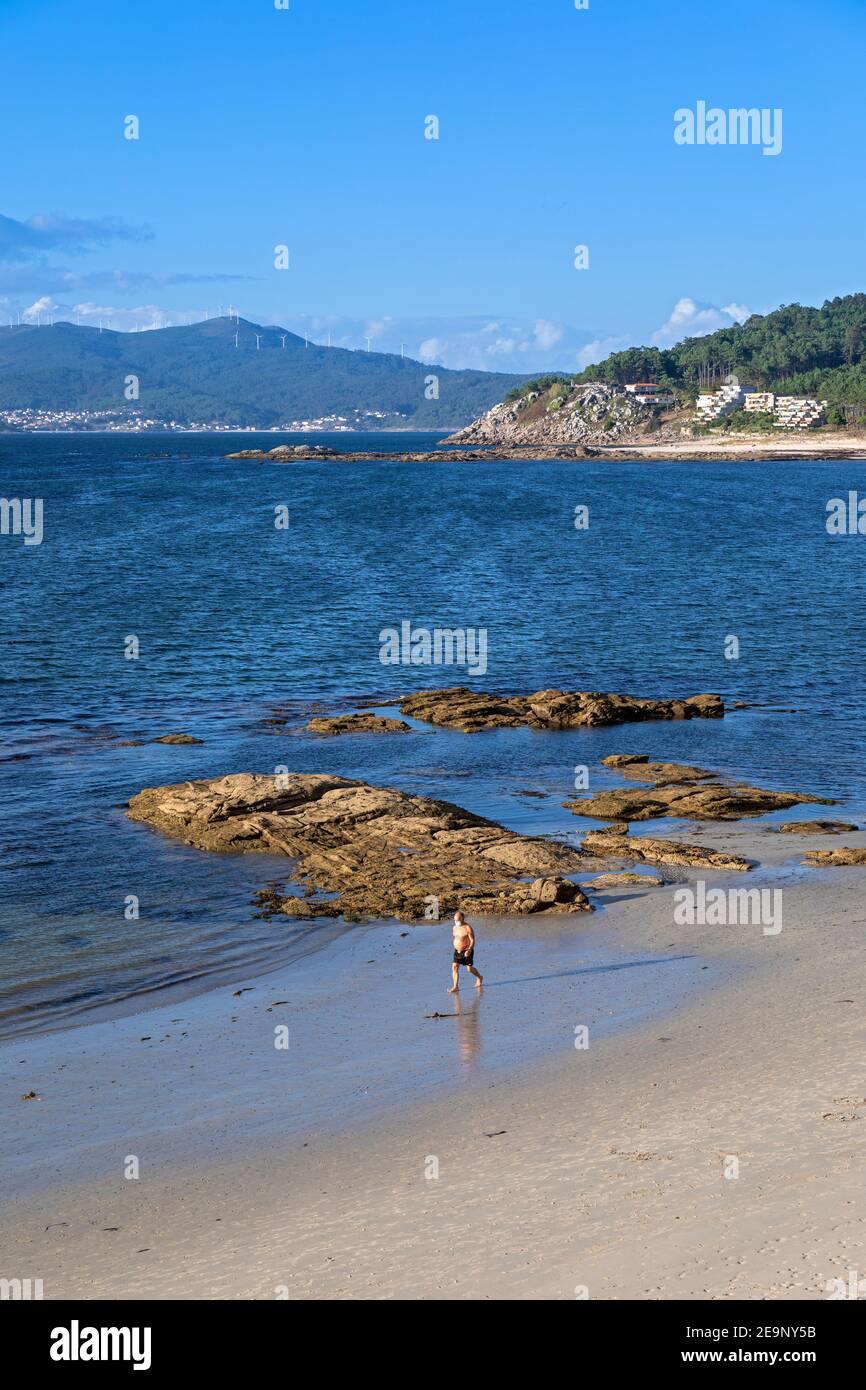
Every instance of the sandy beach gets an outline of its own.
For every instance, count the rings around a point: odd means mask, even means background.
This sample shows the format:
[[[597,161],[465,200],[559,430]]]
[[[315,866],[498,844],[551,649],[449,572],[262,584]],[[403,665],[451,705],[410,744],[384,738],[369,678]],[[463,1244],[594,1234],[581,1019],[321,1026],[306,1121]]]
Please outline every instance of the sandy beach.
[[[669,460],[709,462],[715,460],[737,461],[808,460],[866,460],[866,437],[847,432],[813,431],[792,431],[769,436],[759,434],[747,435],[732,434],[689,440],[622,445],[598,446],[592,451],[596,457],[622,461]]]
[[[43,1278],[46,1298],[459,1299],[827,1298],[828,1283],[863,1264],[866,1158],[858,1138],[866,1107],[862,1073],[862,869],[801,869],[802,850],[832,846],[834,837],[776,835],[762,823],[694,829],[690,837],[761,861],[748,884],[783,891],[784,929],[769,936],[758,926],[675,926],[673,887],[605,893],[591,917],[479,924],[478,962],[488,977],[481,999],[465,986],[457,1006],[447,993],[450,925],[358,927],[293,966],[185,1000],[0,1047],[3,1131],[17,1137],[3,1164],[0,1234],[6,1276]],[[579,1027],[588,1027],[588,1047],[574,1046]],[[866,845],[864,831],[844,839]]]
[[[481,440],[477,447],[459,447],[449,439],[442,441],[444,447],[419,451],[375,451],[296,444],[282,444],[270,449],[255,448],[226,454],[226,459],[250,459],[281,464],[325,459],[334,463],[366,462],[388,458],[391,462],[431,462],[564,461],[604,460],[618,462],[809,461],[866,460],[866,436],[844,431],[796,431],[751,434],[725,433],[683,438],[666,436],[660,441],[647,436],[618,443],[589,443],[585,445],[543,439],[530,444],[512,440]]]
[[[823,1304],[866,1300],[866,292],[856,179],[840,207],[828,184],[860,163],[866,2],[712,8],[575,0],[545,5],[248,4],[119,6],[0,4],[6,129],[0,256],[0,1298],[27,1368],[99,1364],[196,1378],[285,1374],[293,1315],[265,1305],[363,1301],[576,1303],[582,1358],[624,1375],[691,1365],[853,1361],[857,1321]]]

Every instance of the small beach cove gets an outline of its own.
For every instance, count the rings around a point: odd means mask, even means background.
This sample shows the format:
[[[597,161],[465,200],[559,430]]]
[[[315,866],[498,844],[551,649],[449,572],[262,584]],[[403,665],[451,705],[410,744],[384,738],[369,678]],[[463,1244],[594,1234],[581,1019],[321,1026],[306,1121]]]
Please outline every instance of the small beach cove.
[[[293,1297],[573,1297],[573,1284],[588,1282],[598,1297],[747,1295],[748,1278],[771,1277],[780,1296],[819,1297],[818,1274],[836,1275],[829,1252],[842,1256],[840,1212],[809,1241],[804,1223],[824,1198],[820,1174],[833,1169],[836,1194],[854,1177],[856,1125],[862,1098],[850,1031],[857,1009],[862,909],[857,870],[804,878],[779,862],[758,881],[785,885],[785,928],[776,938],[751,927],[674,927],[671,889],[610,895],[605,911],[571,922],[479,924],[478,959],[488,979],[480,999],[464,985],[458,1007],[449,994],[450,925],[357,927],[318,956],[186,1002],[2,1046],[3,1126],[17,1129],[16,1157],[4,1173],[0,1233],[11,1259],[53,1270],[46,1296],[271,1297],[285,1284]],[[813,1255],[788,1265],[771,1237],[776,1219]],[[720,1171],[725,1153],[740,1154],[748,1181],[728,1188]],[[726,845],[746,853],[758,836],[752,827],[728,829]],[[724,1258],[712,1277],[702,1273],[701,1254],[722,1238]],[[681,1220],[680,1237],[644,1275],[649,1249],[664,1249]],[[390,1256],[384,1267],[375,1254],[387,1230]],[[588,1026],[588,1047],[575,1048],[575,1027]],[[279,1028],[288,1027],[288,1048],[274,1047]],[[424,1177],[431,1157],[441,1166],[438,1179]],[[137,1180],[125,1176],[131,1157],[139,1164]]]
[[[517,471],[482,462],[462,472],[459,500],[448,465],[371,464],[344,471],[336,491],[329,463],[277,470],[225,459],[227,435],[171,437],[2,437],[0,447],[10,492],[44,497],[46,533],[41,547],[0,547],[0,566],[18,601],[3,614],[8,656],[1,679],[3,845],[0,1030],[8,1034],[78,1024],[105,1006],[129,1007],[165,988],[173,999],[279,965],[301,945],[289,923],[256,919],[252,898],[281,866],[202,854],[129,825],[122,808],[144,787],[244,771],[329,772],[449,800],[524,833],[573,836],[590,825],[563,809],[583,765],[598,786],[603,756],[626,752],[691,762],[765,786],[837,797],[839,814],[856,821],[866,801],[860,746],[863,579],[858,537],[830,537],[824,528],[827,496],[844,496],[863,479],[862,463],[766,464],[760,472],[722,463],[693,473],[682,463],[582,465],[577,495],[573,465],[527,461]],[[380,664],[379,632],[402,622],[488,627],[488,671],[477,683],[488,690],[605,689],[659,697],[718,690],[729,711],[724,719],[567,731],[496,730],[474,737],[426,726],[398,738],[369,734],[327,740],[304,732],[308,716],[364,708],[466,673]],[[368,436],[383,453],[433,445],[433,436]],[[274,530],[274,506],[286,504],[294,520],[287,531]],[[574,531],[575,503],[590,508],[590,529]],[[740,634],[740,659],[724,659],[727,632]],[[202,741],[188,747],[153,742],[179,732]],[[140,657],[125,659],[124,636],[139,636]],[[345,437],[309,435],[310,442],[346,445]],[[268,722],[277,707],[293,712],[287,724]],[[240,436],[238,442],[273,445],[273,436]],[[126,918],[129,897],[139,899],[139,918]]]

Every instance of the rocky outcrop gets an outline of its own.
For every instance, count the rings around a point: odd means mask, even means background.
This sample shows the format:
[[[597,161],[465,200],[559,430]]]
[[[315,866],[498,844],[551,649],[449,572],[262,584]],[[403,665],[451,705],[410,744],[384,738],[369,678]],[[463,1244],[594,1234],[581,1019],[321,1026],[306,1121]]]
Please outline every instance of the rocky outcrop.
[[[334,736],[356,733],[402,733],[411,732],[411,726],[404,721],[380,716],[368,710],[352,714],[330,717],[314,717],[309,720],[306,727],[310,731],[321,735]]]
[[[558,382],[535,390],[529,382],[521,395],[498,404],[477,420],[448,437],[446,443],[461,446],[492,445],[496,446],[568,444],[582,446],[624,443],[645,439],[648,434],[660,442],[666,438],[681,439],[685,430],[692,431],[683,418],[665,425],[663,410],[657,402],[648,402],[617,385],[601,382],[584,383]]]
[[[700,845],[657,838],[631,837],[624,826],[588,832],[583,839],[581,848],[593,857],[611,858],[626,862],[644,862],[656,865],[663,864],[741,872],[749,871],[753,867],[747,859]]]
[[[498,450],[478,450],[444,449],[402,452],[392,451],[337,450],[325,446],[309,445],[281,446],[268,450],[250,449],[227,454],[225,458],[256,460],[266,462],[287,463],[322,460],[345,463],[374,461],[409,462],[470,462],[485,461],[491,458],[507,459],[525,457],[524,451],[518,449]],[[583,458],[587,456],[583,449],[572,448],[564,455],[560,450],[548,451],[547,457]]]
[[[866,865],[866,848],[857,848],[848,846],[824,851],[811,851],[806,853],[803,858],[804,865],[815,867],[826,867],[859,866]]]
[[[186,733],[172,733],[155,738],[153,742],[166,745],[200,745],[204,741]]]
[[[544,431],[544,443],[517,434],[513,443],[483,445],[477,448],[453,447],[447,439],[441,449],[416,451],[377,451],[337,450],[314,445],[280,446],[274,450],[247,449],[226,455],[228,459],[245,459],[284,464],[325,459],[336,463],[371,462],[474,462],[538,460],[577,461],[604,459],[615,461],[669,461],[678,459],[691,464],[727,460],[747,460],[800,461],[804,458],[837,459],[866,459],[866,438],[849,435],[820,436],[807,440],[801,437],[794,446],[765,435],[733,436],[695,441],[690,426],[681,424],[634,437],[627,443],[615,432],[599,431],[596,443],[576,444],[556,439],[556,430]],[[754,707],[738,701],[737,709]]]
[[[253,449],[243,450],[228,454],[226,458],[239,459],[254,459],[286,462],[319,459],[332,459],[340,457],[339,452],[326,446],[312,444],[284,445],[269,450]]]
[[[789,808],[801,803],[834,804],[832,800],[803,793],[778,792],[718,781],[718,774],[693,766],[631,758],[623,762],[620,757],[614,764],[609,758],[602,761],[615,767],[619,774],[650,785],[603,790],[592,796],[562,803],[575,814],[597,819],[626,822],[665,818],[712,820],[738,820]]]
[[[602,764],[616,769],[622,776],[655,785],[667,785],[698,782],[714,778],[717,774],[694,766],[660,761],[650,761],[648,755],[613,755],[601,759]]]
[[[295,863],[286,877],[305,886],[307,897],[284,896],[274,890],[261,895],[263,908],[296,916],[394,917],[409,922],[456,909],[485,914],[569,913],[592,910],[586,896],[566,875],[585,867],[587,860],[579,850],[561,843],[517,834],[449,803],[325,774],[239,775],[145,789],[129,801],[128,816],[198,848],[219,851],[257,851],[284,855]]]
[[[627,886],[661,886],[664,881],[660,876],[628,872],[602,874],[592,880],[581,880],[580,887],[598,891]]]
[[[771,829],[778,833],[803,834],[833,834],[848,833],[860,829],[856,824],[841,821],[825,820],[813,820],[783,823]]]
[[[538,729],[559,729],[606,726],[649,720],[677,720],[701,717],[723,717],[725,706],[718,695],[702,694],[683,699],[655,700],[602,692],[570,692],[558,690],[542,690],[532,695],[507,697],[477,692],[464,686],[445,689],[422,691],[406,697],[399,703],[401,713],[430,723],[467,732],[493,728],[526,726]]]

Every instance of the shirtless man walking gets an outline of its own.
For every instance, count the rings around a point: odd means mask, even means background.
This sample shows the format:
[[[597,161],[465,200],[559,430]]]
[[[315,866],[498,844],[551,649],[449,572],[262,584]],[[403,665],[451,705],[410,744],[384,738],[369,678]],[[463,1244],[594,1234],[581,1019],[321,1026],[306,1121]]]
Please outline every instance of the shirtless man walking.
[[[476,990],[482,986],[483,978],[473,966],[475,935],[473,928],[466,920],[462,910],[457,910],[454,915],[453,928],[453,942],[454,950],[452,968],[453,983],[448,992],[453,993],[459,992],[459,967],[463,964],[476,979]]]

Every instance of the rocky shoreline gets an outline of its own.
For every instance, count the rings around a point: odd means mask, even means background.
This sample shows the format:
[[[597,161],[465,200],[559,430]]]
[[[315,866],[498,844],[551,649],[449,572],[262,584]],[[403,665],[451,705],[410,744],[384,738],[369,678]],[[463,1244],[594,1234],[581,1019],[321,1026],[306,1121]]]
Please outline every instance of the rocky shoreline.
[[[282,895],[274,888],[264,891],[258,899],[263,909],[296,917],[393,918],[402,921],[430,920],[462,906],[467,912],[501,914],[592,911],[586,895],[564,874],[582,869],[587,860],[581,851],[563,843],[518,834],[452,804],[336,776],[290,773],[281,777],[247,774],[147,789],[131,799],[126,814],[202,850],[279,853],[296,862],[287,878],[304,886],[306,897]]]
[[[721,783],[716,774],[686,766],[637,760],[642,777],[656,777],[650,786],[605,791],[592,798],[562,803],[576,813],[613,822],[585,833],[580,847],[556,839],[519,834],[452,803],[326,774],[241,774],[144,789],[129,801],[127,816],[202,850],[222,852],[261,852],[282,855],[292,862],[286,879],[303,887],[303,896],[280,891],[279,884],[262,889],[256,900],[266,914],[281,913],[296,918],[342,916],[347,922],[387,917],[407,922],[435,920],[460,906],[467,912],[485,915],[560,914],[594,910],[582,888],[599,890],[626,885],[653,886],[664,880],[632,873],[625,866],[644,863],[747,873],[754,864],[741,856],[682,841],[629,835],[629,821],[662,818],[738,820],[808,802],[828,802],[805,793],[782,793]],[[863,863],[866,852],[843,849],[808,853],[804,864]],[[583,870],[611,868],[597,880],[574,880]],[[631,761],[615,756],[604,761],[629,775]]]
[[[600,761],[627,783],[561,803],[575,815],[608,823],[584,832],[581,844],[518,833],[452,803],[330,774],[281,771],[274,775],[246,773],[143,789],[127,804],[127,816],[204,851],[277,853],[288,860],[286,880],[301,886],[301,896],[272,883],[256,897],[264,914],[280,913],[297,918],[342,916],[347,922],[391,917],[408,922],[435,920],[458,907],[480,915],[568,914],[594,910],[582,888],[598,891],[628,885],[651,887],[665,880],[632,872],[633,865],[672,866],[741,873],[754,867],[748,858],[691,842],[630,835],[630,823],[664,819],[726,823],[788,810],[800,804],[833,805],[828,797],[742,785],[706,768],[649,758],[648,754],[610,754]],[[399,700],[400,713],[432,725],[469,734],[502,728],[529,728],[549,731],[617,726],[626,723],[725,717],[724,703],[715,693],[659,700],[602,692],[546,690],[523,696],[503,696],[457,687],[416,692]],[[328,737],[354,733],[406,733],[412,726],[369,710],[308,718],[306,732]],[[805,853],[804,865],[816,867],[866,863],[866,851],[842,847]],[[840,834],[858,828],[851,822],[816,820],[771,828],[801,834]],[[597,880],[576,879],[586,869],[605,870]]]
[[[373,462],[468,462],[601,461],[632,462],[675,461],[700,462],[727,461],[782,461],[866,459],[866,436],[809,432],[808,436],[788,431],[784,437],[768,439],[761,435],[731,436],[717,441],[702,437],[605,444],[587,445],[552,444],[492,445],[470,448],[454,446],[431,450],[394,452],[341,450],[315,445],[282,445],[270,450],[250,449],[227,454],[225,458],[278,463],[325,461],[338,463]]]

